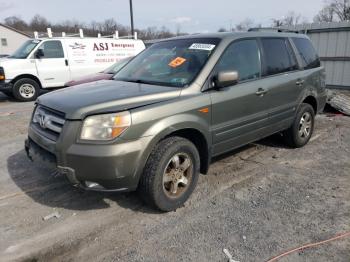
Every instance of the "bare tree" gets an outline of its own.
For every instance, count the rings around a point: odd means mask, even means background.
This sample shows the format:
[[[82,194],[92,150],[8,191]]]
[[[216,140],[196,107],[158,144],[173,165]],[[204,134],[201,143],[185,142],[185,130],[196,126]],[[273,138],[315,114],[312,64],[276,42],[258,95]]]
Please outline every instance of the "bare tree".
[[[12,27],[18,30],[25,31],[28,29],[28,26],[26,22],[19,17],[17,16],[11,16],[4,19],[4,24],[8,26]]]
[[[248,18],[244,20],[237,24],[235,28],[238,31],[246,31],[250,28],[255,27],[254,25],[254,21],[251,19]]]
[[[334,11],[340,21],[343,21],[350,20],[350,1],[348,0],[332,0],[330,4],[330,6]]]
[[[50,27],[50,24],[46,18],[37,14],[31,20],[29,24],[32,30],[36,31],[40,31],[41,32],[46,31],[47,28]]]
[[[276,19],[272,19],[272,27],[290,26],[294,26],[300,23],[305,23],[308,21],[300,14],[296,13],[292,11],[289,11],[284,17]]]
[[[341,21],[345,21],[350,20],[350,0],[330,0],[318,14],[314,17],[314,21],[317,22],[326,22]]]
[[[302,17],[301,14],[298,14],[292,11],[290,12],[284,17],[283,22],[284,20],[284,25],[288,26],[292,26],[296,25],[301,22]]]
[[[314,22],[333,22],[335,19],[336,14],[335,13],[334,9],[330,6],[326,6],[321,10],[320,10],[318,14],[313,18]]]
[[[52,31],[55,32],[78,33],[79,29],[83,29],[86,36],[96,36],[99,32],[103,35],[110,35],[114,34],[116,30],[119,31],[119,34],[124,36],[130,34],[130,27],[119,24],[117,22],[114,18],[110,18],[100,22],[93,21],[89,24],[82,23],[77,20],[67,20],[57,23],[51,23],[45,18],[39,15],[35,15],[30,21],[29,25],[23,20],[19,17],[15,16],[8,17],[3,20],[5,24],[14,28],[18,30],[25,31],[33,31],[46,32],[47,27],[51,27]],[[171,32],[166,27],[162,27],[159,29],[156,27],[150,27],[143,30],[136,30],[138,33],[140,38],[145,39],[151,39],[168,38],[176,35]]]

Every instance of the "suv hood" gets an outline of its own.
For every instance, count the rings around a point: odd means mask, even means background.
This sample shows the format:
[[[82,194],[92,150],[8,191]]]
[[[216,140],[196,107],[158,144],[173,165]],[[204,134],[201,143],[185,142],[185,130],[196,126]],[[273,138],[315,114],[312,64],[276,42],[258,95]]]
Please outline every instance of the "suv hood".
[[[52,109],[65,113],[66,119],[76,120],[85,118],[88,115],[101,113],[116,112],[160,102],[176,98],[180,95],[181,90],[180,88],[150,85],[110,80],[105,80],[66,88],[55,91],[52,92],[39,97],[37,103]]]

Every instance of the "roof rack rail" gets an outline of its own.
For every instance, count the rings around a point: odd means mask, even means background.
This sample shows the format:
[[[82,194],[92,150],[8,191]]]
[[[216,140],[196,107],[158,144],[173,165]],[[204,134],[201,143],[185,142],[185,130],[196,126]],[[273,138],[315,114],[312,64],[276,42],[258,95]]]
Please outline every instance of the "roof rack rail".
[[[289,33],[294,33],[298,34],[301,32],[298,30],[292,30],[283,28],[269,27],[264,27],[266,28],[260,27],[262,28],[252,28],[248,29],[248,32],[272,32]]]
[[[137,32],[134,32],[134,35],[129,35],[120,37],[118,31],[115,31],[115,33],[111,35],[107,35],[103,36],[99,33],[98,32],[97,38],[106,38],[125,39],[133,39],[137,40],[138,38]],[[34,38],[37,39],[43,37],[53,38],[54,37],[51,28],[47,28],[47,32],[45,33],[39,33],[35,31],[34,34]],[[73,34],[69,34],[69,35],[64,32],[63,31],[61,36],[55,36],[55,38],[62,37],[77,37],[84,38],[84,34],[83,29],[79,29],[79,33]]]

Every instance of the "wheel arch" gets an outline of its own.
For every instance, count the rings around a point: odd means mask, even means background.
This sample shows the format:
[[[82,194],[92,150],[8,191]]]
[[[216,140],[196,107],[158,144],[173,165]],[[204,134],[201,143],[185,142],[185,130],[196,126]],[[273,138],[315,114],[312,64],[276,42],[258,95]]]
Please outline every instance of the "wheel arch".
[[[303,100],[302,103],[310,104],[313,108],[316,115],[318,111],[317,112],[318,108],[318,103],[316,98],[312,95],[310,95],[306,96]]]
[[[200,158],[200,172],[203,174],[207,174],[209,168],[210,160],[210,152],[207,139],[205,138],[204,134],[197,129],[193,128],[183,128],[185,129],[180,129],[170,133],[170,134],[166,135],[162,140],[167,138],[170,137],[177,136],[182,137],[189,140],[190,141],[195,145],[198,151]]]
[[[42,88],[42,85],[40,79],[34,75],[30,74],[23,74],[16,76],[12,81],[11,79],[11,84],[13,84],[13,85],[19,80],[24,78],[28,78],[33,80],[37,82],[40,88]]]

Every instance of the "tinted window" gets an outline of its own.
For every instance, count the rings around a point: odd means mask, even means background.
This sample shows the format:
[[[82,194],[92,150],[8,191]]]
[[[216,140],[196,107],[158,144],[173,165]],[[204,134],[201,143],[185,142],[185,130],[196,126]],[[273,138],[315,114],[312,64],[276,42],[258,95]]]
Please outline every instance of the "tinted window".
[[[295,70],[298,69],[297,63],[292,50],[289,43],[287,39],[279,38],[269,38],[265,39],[261,39],[264,52],[264,61],[265,69],[264,76],[277,74]]]
[[[46,41],[48,42],[44,42],[39,48],[39,49],[43,49],[44,55],[42,58],[64,58],[64,54],[61,42],[59,41]]]
[[[217,71],[238,71],[239,75],[239,80],[241,81],[258,78],[260,75],[260,58],[258,45],[256,40],[241,40],[243,41],[236,42],[230,45],[226,50],[220,59],[217,65]]]
[[[303,62],[303,66],[305,70],[306,69],[316,68],[320,66],[320,61],[318,56],[314,48],[311,43],[308,39],[300,38],[294,38],[292,39],[296,47]]]

